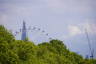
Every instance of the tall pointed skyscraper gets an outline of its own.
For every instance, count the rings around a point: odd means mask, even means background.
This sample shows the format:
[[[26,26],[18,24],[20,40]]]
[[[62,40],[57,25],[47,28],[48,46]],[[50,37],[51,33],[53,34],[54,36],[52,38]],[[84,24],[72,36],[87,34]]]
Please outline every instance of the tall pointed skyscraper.
[[[27,33],[26,35],[27,31],[26,28],[26,24],[24,20],[23,22],[22,33],[21,40],[25,40],[27,37]]]

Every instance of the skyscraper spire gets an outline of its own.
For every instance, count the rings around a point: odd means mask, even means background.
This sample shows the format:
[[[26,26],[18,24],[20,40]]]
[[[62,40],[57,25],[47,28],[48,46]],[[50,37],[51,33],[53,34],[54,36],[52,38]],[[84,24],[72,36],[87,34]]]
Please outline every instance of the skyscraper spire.
[[[24,20],[23,22],[22,33],[21,40],[25,40],[27,37],[27,33],[26,35],[27,31],[26,28],[26,24]]]

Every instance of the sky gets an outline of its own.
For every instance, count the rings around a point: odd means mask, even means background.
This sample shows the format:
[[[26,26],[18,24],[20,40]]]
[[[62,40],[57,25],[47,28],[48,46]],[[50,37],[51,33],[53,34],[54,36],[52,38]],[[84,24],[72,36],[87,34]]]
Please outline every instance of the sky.
[[[24,20],[26,23],[27,28],[29,29],[33,27],[40,28],[39,32],[37,29],[32,31],[31,30],[27,30],[27,32],[29,39],[37,44],[41,42],[48,41],[49,41],[49,37],[53,38],[54,39],[58,39],[64,41],[64,43],[70,50],[75,52],[79,54],[84,56],[85,57],[86,55],[90,55],[90,53],[86,36],[85,31],[86,28],[90,39],[91,46],[94,50],[94,56],[96,57],[96,38],[96,4],[96,0],[0,0],[0,24],[5,26],[8,30],[11,30],[13,34],[17,31],[22,28],[22,24]],[[21,38],[21,34],[20,32],[17,36],[16,34],[16,39],[20,39]],[[48,33],[48,36],[44,35],[47,33]],[[43,34],[42,31],[45,31]]]

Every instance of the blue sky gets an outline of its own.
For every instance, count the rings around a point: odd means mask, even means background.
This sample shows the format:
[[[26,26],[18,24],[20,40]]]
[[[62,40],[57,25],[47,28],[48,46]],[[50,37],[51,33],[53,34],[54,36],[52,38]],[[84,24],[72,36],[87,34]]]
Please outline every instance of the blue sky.
[[[88,32],[91,42],[91,47],[95,49],[96,44],[96,25],[96,0],[0,0],[0,24],[2,24],[8,29],[13,31],[13,33],[21,28],[22,28],[22,23],[25,19],[27,26],[28,29],[31,25],[31,27],[35,27],[34,26],[43,30],[47,33],[49,33],[49,36],[46,37],[43,33],[37,30],[38,31],[32,31],[34,32],[28,31],[28,35],[31,41],[33,41],[37,44],[38,42],[47,41],[48,41],[48,38],[51,37],[55,39],[59,39],[63,41],[67,45],[69,49],[83,55],[84,56],[88,54],[88,55],[90,54],[88,45],[86,37],[84,30],[86,28]],[[20,39],[20,33],[17,37],[16,35],[16,39]],[[96,50],[95,50],[95,54],[96,54]]]

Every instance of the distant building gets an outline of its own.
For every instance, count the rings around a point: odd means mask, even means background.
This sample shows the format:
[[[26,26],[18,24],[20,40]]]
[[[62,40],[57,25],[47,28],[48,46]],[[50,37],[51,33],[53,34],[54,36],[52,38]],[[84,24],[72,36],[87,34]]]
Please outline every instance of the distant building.
[[[24,20],[23,22],[22,31],[21,40],[25,40],[27,37],[27,33],[26,24]]]

